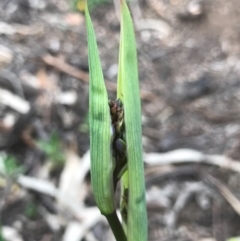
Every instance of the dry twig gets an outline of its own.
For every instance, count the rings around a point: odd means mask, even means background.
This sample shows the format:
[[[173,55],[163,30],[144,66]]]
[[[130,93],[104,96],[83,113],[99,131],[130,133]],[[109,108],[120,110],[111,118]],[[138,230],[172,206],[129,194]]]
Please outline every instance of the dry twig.
[[[205,179],[207,183],[209,183],[215,187],[222,195],[232,207],[236,212],[239,216],[240,214],[240,200],[230,191],[226,185],[219,181],[219,180],[208,174],[208,175],[204,176],[206,177]]]
[[[165,153],[145,153],[144,155],[144,159],[145,163],[152,166],[157,165],[175,164],[188,163],[204,163],[213,165],[231,170],[240,173],[240,162],[237,161],[225,156],[221,155],[210,155],[204,154],[198,151],[190,149],[178,149]]]
[[[22,114],[27,114],[30,110],[30,106],[29,102],[16,95],[15,95],[8,91],[4,89],[0,89],[0,103],[9,107],[13,109]]]
[[[89,74],[70,65],[66,63],[63,59],[52,56],[48,54],[44,56],[43,55],[42,59],[44,63],[51,66],[56,68],[61,71],[72,76],[85,82],[88,83],[89,75]],[[147,100],[151,101],[157,98],[157,96],[147,91],[143,90],[140,91],[141,97],[141,98]],[[117,88],[117,84],[108,80],[106,80],[105,83],[108,90],[116,92]]]

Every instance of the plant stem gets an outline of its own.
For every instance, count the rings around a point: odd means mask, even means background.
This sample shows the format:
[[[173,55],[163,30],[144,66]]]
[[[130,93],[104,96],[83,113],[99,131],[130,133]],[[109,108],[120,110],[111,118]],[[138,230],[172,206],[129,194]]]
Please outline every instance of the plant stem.
[[[116,211],[111,214],[105,215],[105,216],[107,219],[110,226],[115,237],[117,241],[127,241],[127,239],[125,233],[121,224],[118,218]]]

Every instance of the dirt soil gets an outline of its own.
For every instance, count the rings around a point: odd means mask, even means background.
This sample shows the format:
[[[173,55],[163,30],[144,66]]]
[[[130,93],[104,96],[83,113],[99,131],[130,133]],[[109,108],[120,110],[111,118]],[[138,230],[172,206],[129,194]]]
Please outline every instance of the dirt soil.
[[[129,3],[135,24],[139,66],[139,76],[142,96],[143,144],[145,153],[171,153],[178,149],[196,150],[208,156],[218,155],[220,163],[223,157],[228,157],[236,166],[222,168],[215,164],[194,163],[192,159],[183,164],[172,165],[171,159],[167,165],[153,167],[146,163],[146,183],[149,223],[149,240],[227,240],[232,237],[240,237],[240,199],[240,177],[238,164],[240,154],[240,1],[208,0],[141,0]],[[88,67],[86,33],[84,15],[72,11],[68,0],[1,0],[0,5],[0,90],[12,94],[6,103],[0,99],[0,159],[14,159],[21,168],[21,175],[46,180],[59,188],[66,165],[61,162],[63,157],[81,158],[89,150],[88,125]],[[14,175],[3,176],[0,181],[1,193],[1,222],[3,227],[12,227],[24,241],[67,240],[66,233],[69,223],[76,222],[81,223],[77,218],[60,208],[54,196],[20,185],[14,168]],[[96,33],[104,75],[108,83],[109,97],[115,100],[120,25],[113,3],[105,3],[94,8],[91,13]],[[82,240],[114,240],[105,221],[100,221],[86,231]],[[83,187],[77,193],[81,196],[84,207],[95,207],[90,185],[89,173],[85,179]]]

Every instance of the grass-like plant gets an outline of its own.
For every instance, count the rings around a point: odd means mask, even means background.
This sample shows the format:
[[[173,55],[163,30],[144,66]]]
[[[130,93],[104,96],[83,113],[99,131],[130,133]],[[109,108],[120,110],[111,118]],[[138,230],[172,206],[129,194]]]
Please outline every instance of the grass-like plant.
[[[3,163],[4,167],[3,169],[5,170],[0,170],[0,174],[3,174],[7,179],[12,180],[17,176],[22,173],[23,173],[24,169],[23,166],[21,166],[17,163],[17,159],[12,155],[7,155],[3,157]]]
[[[48,141],[41,141],[43,140],[38,141],[38,145],[41,150],[46,154],[51,164],[51,169],[55,169],[63,167],[65,162],[64,152],[63,152],[59,136],[56,131],[52,132]]]
[[[142,149],[141,108],[139,88],[137,58],[135,38],[133,25],[130,13],[125,0],[121,0],[121,26],[118,79],[117,99],[113,101],[109,100],[106,89],[95,35],[87,4],[85,4],[85,13],[87,30],[90,77],[89,104],[90,136],[91,168],[91,179],[94,196],[98,207],[103,215],[106,217],[117,241],[147,241],[147,217],[145,197],[145,190],[144,171],[142,155]],[[119,180],[121,183],[121,193],[120,208],[122,219],[121,223],[116,213],[115,191]]]

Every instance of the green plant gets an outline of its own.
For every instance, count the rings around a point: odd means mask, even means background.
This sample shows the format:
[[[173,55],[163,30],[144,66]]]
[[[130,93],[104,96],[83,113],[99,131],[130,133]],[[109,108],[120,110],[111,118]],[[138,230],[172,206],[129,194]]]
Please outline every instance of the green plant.
[[[79,131],[82,133],[88,133],[89,131],[89,116],[87,113],[86,117],[85,115],[83,121],[79,126]]]
[[[89,103],[90,139],[91,167],[91,176],[93,192],[97,205],[101,212],[107,219],[117,241],[147,241],[147,217],[145,197],[145,192],[144,171],[142,157],[142,147],[141,140],[142,136],[141,123],[141,108],[139,88],[136,47],[133,24],[129,10],[125,1],[121,0],[121,27],[118,78],[117,100],[113,101],[109,101],[105,85],[94,31],[86,2],[85,7],[85,13],[87,29],[90,78]],[[117,183],[120,179],[121,183],[121,193],[120,208],[123,222],[121,224],[116,214],[116,205],[114,196]]]
[[[53,167],[62,167],[64,164],[65,160],[64,155],[64,151],[63,153],[62,148],[58,134],[56,132],[52,132],[48,141],[39,141],[38,144],[39,148],[44,152],[45,152],[50,161],[53,165]]]
[[[23,172],[23,167],[18,164],[16,158],[12,155],[7,155],[3,157],[4,170],[2,171],[5,176],[6,174],[6,176],[11,178]]]
[[[34,219],[36,218],[38,213],[36,204],[35,204],[32,202],[28,202],[24,210],[24,212],[25,216],[29,218],[30,219]]]

